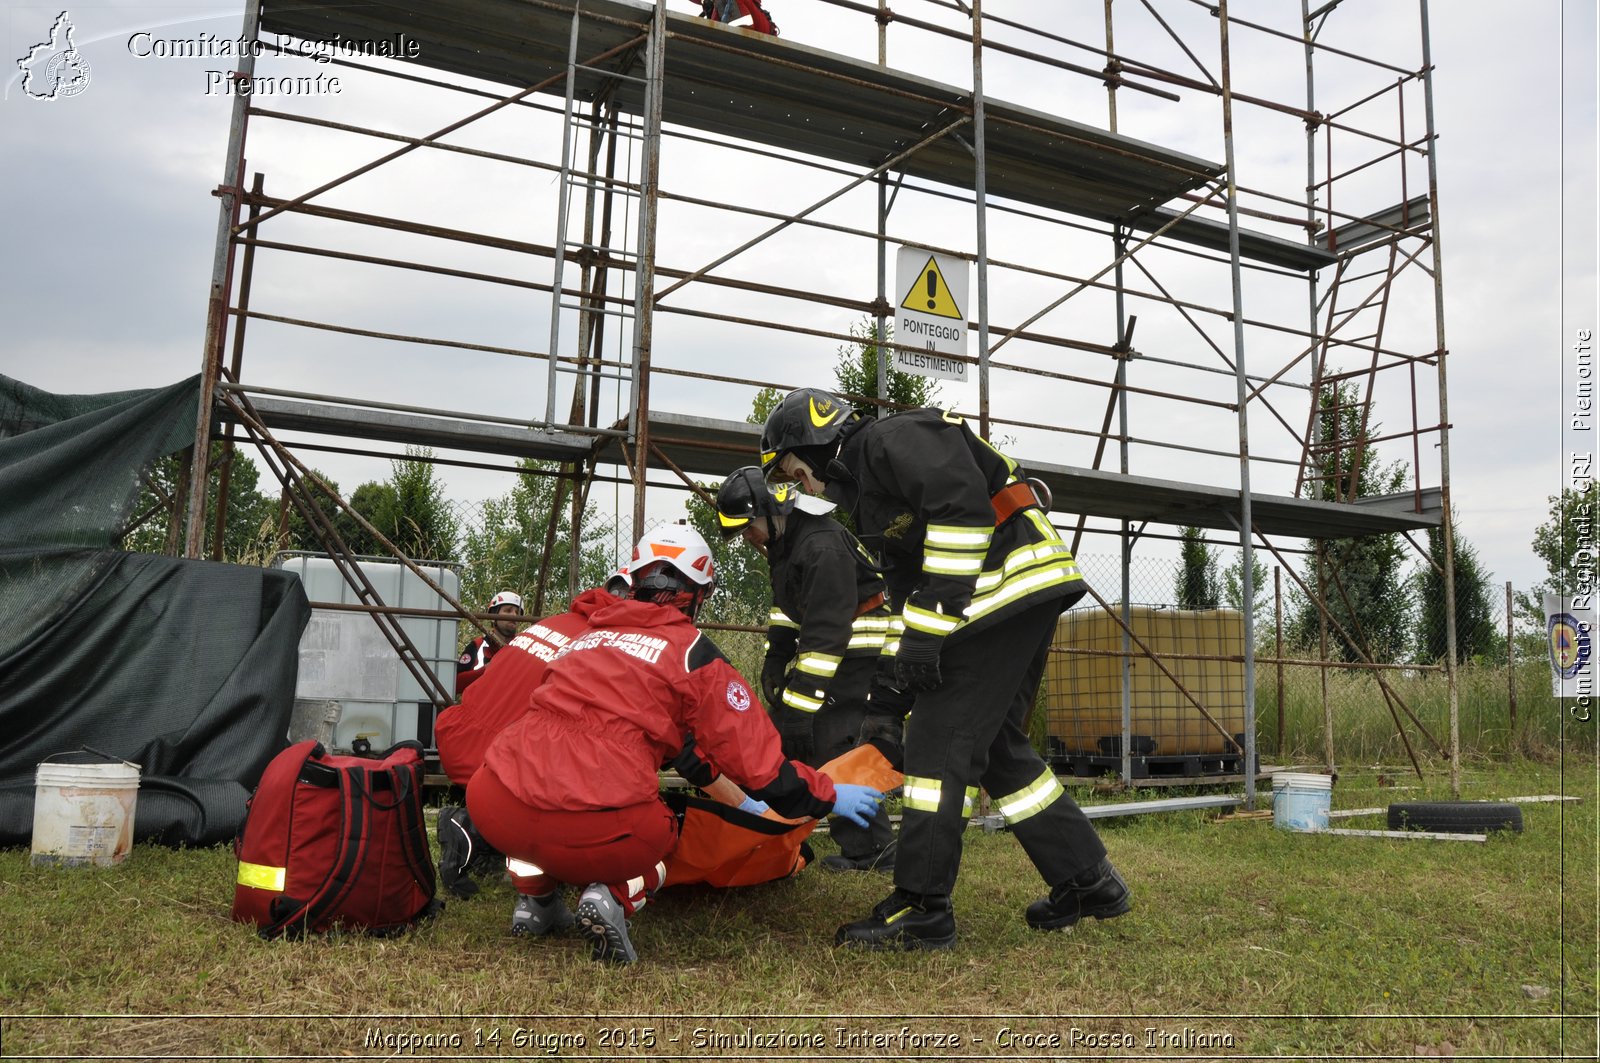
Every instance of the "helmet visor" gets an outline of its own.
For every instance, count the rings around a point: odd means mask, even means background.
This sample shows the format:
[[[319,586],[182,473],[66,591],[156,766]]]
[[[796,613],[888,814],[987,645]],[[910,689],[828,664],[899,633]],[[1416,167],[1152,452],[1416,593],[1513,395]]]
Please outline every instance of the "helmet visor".
[[[738,536],[751,522],[751,517],[747,515],[733,515],[719,511],[717,515],[719,528],[724,541],[729,541]]]

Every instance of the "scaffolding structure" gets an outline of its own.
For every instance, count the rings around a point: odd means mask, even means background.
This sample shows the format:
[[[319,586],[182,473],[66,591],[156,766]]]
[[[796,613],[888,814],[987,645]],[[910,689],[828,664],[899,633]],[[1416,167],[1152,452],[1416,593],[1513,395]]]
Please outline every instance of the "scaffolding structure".
[[[1088,538],[1117,544],[1123,586],[1092,595],[1109,615],[1127,617],[1129,565],[1139,544],[1197,525],[1242,550],[1243,601],[1252,601],[1253,552],[1270,552],[1313,603],[1345,592],[1322,551],[1308,580],[1286,561],[1298,541],[1442,530],[1449,655],[1440,667],[1450,682],[1451,736],[1435,745],[1458,771],[1446,363],[1427,0],[1416,0],[1416,54],[1407,61],[1363,48],[1375,0],[1303,1],[1289,27],[1233,17],[1228,0],[1106,0],[1103,5],[1024,5],[1050,21],[1027,22],[994,0],[825,0],[842,39],[876,41],[877,60],[709,22],[659,0],[247,1],[244,37],[281,42],[392,42],[404,62],[332,52],[334,69],[396,83],[435,102],[404,132],[381,110],[363,126],[260,96],[234,96],[202,367],[201,455],[217,434],[255,442],[314,527],[321,485],[295,453],[307,447],[369,454],[377,443],[554,463],[574,529],[596,483],[625,484],[634,537],[644,531],[651,492],[713,480],[755,460],[759,427],[742,419],[761,389],[828,385],[835,350],[892,335],[902,292],[889,267],[896,244],[971,262],[970,354],[950,356],[977,387],[950,402],[1052,489],[1055,519],[1077,553]],[[412,320],[415,300],[522,309],[515,337],[412,335],[399,324],[348,321],[326,289],[296,290],[297,270],[339,268],[394,284],[396,320]],[[1410,485],[1399,494],[1357,498],[1355,472],[1376,442],[1410,448]],[[305,360],[359,347],[370,388],[340,396],[306,382]],[[441,405],[439,380],[462,373],[502,381],[474,407]],[[375,180],[424,156],[453,182],[400,192]],[[189,486],[188,555],[212,549],[201,474]],[[1228,734],[1186,689],[1193,708],[1256,765],[1254,698],[1242,734]],[[1403,718],[1427,731],[1382,679],[1387,663],[1362,650],[1405,739]],[[441,222],[441,209],[478,204],[501,221],[479,229]],[[255,148],[269,126],[287,148],[283,178]],[[1123,620],[1124,738],[1129,717],[1127,663],[1147,651]],[[384,373],[385,359],[432,359],[435,375]],[[1361,424],[1354,437],[1323,433],[1330,406]],[[1245,609],[1245,691],[1253,691],[1257,641]],[[1379,434],[1368,430],[1378,401],[1408,422]],[[891,65],[890,48],[942,73],[938,79]],[[1322,608],[1323,623],[1358,648],[1366,642]],[[880,357],[878,394],[851,397],[890,409]],[[1207,145],[1182,151],[1158,146],[1164,134]],[[1133,24],[1152,54],[1123,52]],[[255,78],[255,58],[245,55],[234,79]],[[262,287],[268,261],[287,279]],[[394,611],[362,594],[376,618]]]

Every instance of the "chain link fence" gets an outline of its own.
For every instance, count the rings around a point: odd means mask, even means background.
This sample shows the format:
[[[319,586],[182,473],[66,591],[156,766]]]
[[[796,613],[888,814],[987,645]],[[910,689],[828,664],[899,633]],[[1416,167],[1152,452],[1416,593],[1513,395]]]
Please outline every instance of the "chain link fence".
[[[1176,559],[1133,559],[1124,582],[1119,557],[1085,555],[1079,563],[1109,610],[1087,597],[1063,619],[1041,700],[1045,723],[1034,736],[1058,764],[1093,775],[1121,760],[1124,659],[1126,663],[1131,755],[1170,756],[1173,775],[1236,769],[1239,761],[1216,753],[1225,733],[1241,738],[1244,725],[1244,617],[1235,580],[1225,581],[1218,610],[1178,610],[1181,563]],[[1446,758],[1451,746],[1449,685],[1443,659],[1430,659],[1424,630],[1443,613],[1441,595],[1423,595],[1424,581],[1412,578],[1386,592],[1403,598],[1415,635],[1367,661],[1350,652],[1288,571],[1271,564],[1261,572],[1252,614],[1255,661],[1253,700],[1261,764],[1404,765]],[[1503,583],[1497,596],[1478,590],[1470,601],[1457,600],[1457,701],[1461,751],[1465,757],[1541,751],[1558,741],[1561,714],[1549,691],[1548,670],[1537,635],[1508,627],[1508,593]],[[1297,574],[1307,587],[1318,586],[1309,558]],[[1125,636],[1120,620],[1125,596],[1133,635]],[[1139,649],[1136,636],[1155,656]]]

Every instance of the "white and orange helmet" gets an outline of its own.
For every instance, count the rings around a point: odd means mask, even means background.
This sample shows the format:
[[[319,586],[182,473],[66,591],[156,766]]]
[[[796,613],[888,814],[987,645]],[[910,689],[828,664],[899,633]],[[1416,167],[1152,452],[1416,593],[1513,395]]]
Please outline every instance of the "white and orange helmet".
[[[715,564],[708,545],[698,532],[684,524],[663,524],[640,538],[626,567],[632,598],[674,606],[693,618],[701,604],[716,589]]]

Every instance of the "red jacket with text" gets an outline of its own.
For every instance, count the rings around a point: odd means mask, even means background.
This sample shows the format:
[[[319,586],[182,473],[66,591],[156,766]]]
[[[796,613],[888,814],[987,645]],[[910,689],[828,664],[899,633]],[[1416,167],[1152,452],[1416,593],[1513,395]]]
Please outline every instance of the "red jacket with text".
[[[779,737],[755,694],[717,648],[680,610],[647,602],[583,596],[572,610],[588,619],[588,630],[570,641],[549,664],[543,683],[533,692],[529,711],[494,738],[483,762],[516,797],[533,808],[575,811],[613,809],[659,799],[658,767],[675,759],[692,743],[698,759],[786,817],[822,817],[831,810],[835,791],[831,779],[781,755]]]
[[[589,628],[585,616],[571,611],[546,618],[523,630],[502,649],[491,656],[488,665],[473,674],[477,677],[461,694],[461,702],[440,712],[435,725],[435,740],[443,770],[454,783],[465,786],[481,765],[490,742],[500,731],[528,711],[530,694],[543,680],[548,663],[575,637]],[[573,605],[587,601],[613,603],[617,600],[603,590],[595,589],[581,593]]]

